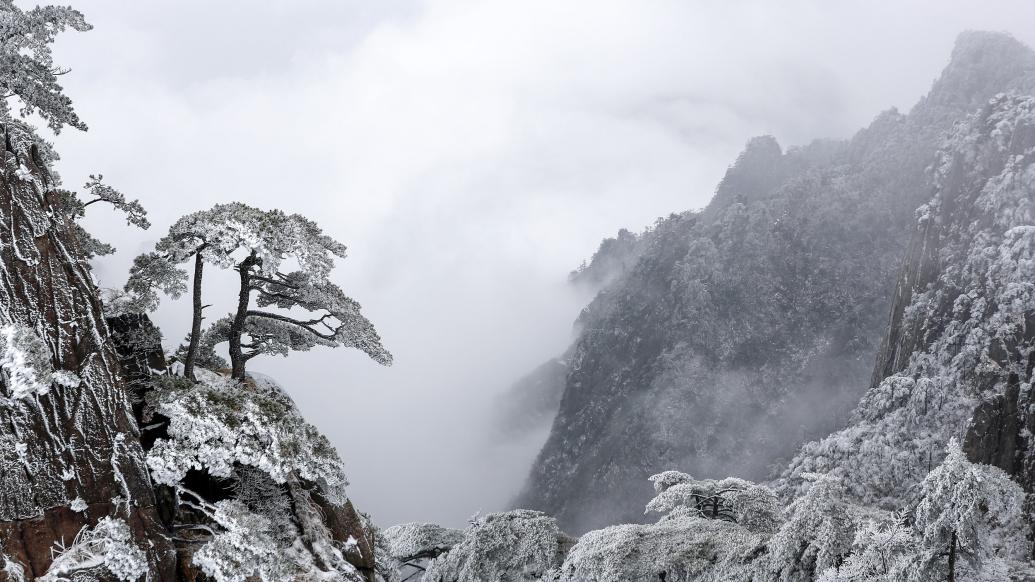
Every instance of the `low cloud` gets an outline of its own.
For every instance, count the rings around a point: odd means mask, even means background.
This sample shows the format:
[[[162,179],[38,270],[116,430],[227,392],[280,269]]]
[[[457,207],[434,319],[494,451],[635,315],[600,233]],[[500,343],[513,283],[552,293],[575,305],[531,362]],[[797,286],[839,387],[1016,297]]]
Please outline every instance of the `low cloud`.
[[[243,2],[117,2],[76,1],[97,29],[59,41],[59,62],[72,67],[66,86],[92,130],[60,135],[61,171],[71,186],[97,170],[151,209],[154,229],[142,234],[91,208],[90,227],[122,251],[97,265],[101,284],[119,285],[134,254],[148,247],[178,215],[229,200],[305,213],[352,248],[335,277],[361,303],[396,356],[396,366],[383,370],[355,353],[320,351],[253,363],[282,381],[314,423],[333,439],[349,466],[354,498],[382,524],[424,519],[459,525],[473,511],[500,509],[519,487],[536,443],[505,451],[484,446],[486,409],[512,381],[564,348],[582,300],[565,287],[565,275],[619,227],[641,229],[659,215],[705,205],[728,164],[750,136],[770,132],[786,146],[819,137],[845,137],[888,106],[911,107],[947,60],[956,33],[968,28],[1007,29],[1031,44],[1035,7],[1029,3],[925,2],[902,3],[606,1]],[[172,345],[187,331],[187,305],[168,301],[155,316]],[[230,309],[232,280],[213,276],[206,291],[215,316]]]

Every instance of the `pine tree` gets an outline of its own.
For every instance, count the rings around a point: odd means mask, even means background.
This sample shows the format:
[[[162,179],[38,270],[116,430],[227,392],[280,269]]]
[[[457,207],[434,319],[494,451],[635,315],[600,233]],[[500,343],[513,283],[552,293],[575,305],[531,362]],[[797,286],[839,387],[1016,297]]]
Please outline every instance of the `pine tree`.
[[[0,5],[0,88],[6,98],[18,97],[18,115],[23,117],[36,113],[46,121],[51,130],[58,134],[65,125],[82,130],[88,129],[74,111],[71,99],[63,93],[58,77],[69,71],[54,64],[51,45],[58,34],[68,29],[87,31],[92,28],[80,12],[69,7],[41,6],[25,11],[16,6],[12,0],[1,0]],[[0,99],[0,119],[7,121],[13,117],[9,101]]]
[[[186,276],[174,266],[189,261],[195,262],[192,289],[193,317],[185,364],[185,375],[192,376],[199,349],[208,350],[218,343],[228,341],[232,377],[244,379],[248,360],[262,354],[286,355],[292,350],[307,350],[317,345],[359,348],[381,364],[390,365],[392,356],[384,348],[374,327],[360,312],[360,306],[329,279],[335,257],[345,257],[346,247],[325,234],[314,222],[298,214],[289,215],[278,210],[266,211],[238,203],[216,205],[212,209],[190,214],[177,221],[156,245],[155,251],[137,258],[148,267],[134,270],[126,287],[145,306],[157,300],[156,288],[174,297],[186,291],[181,282]],[[205,263],[236,270],[240,280],[236,310],[226,317],[216,321],[202,335],[202,277]],[[300,319],[288,313],[296,308],[314,313],[313,319]],[[283,272],[285,264],[297,265],[297,271]]]
[[[937,572],[937,579],[955,582],[962,568],[978,573],[1004,568],[1003,562],[1022,546],[1023,538],[1021,533],[1023,490],[999,468],[970,462],[956,440],[952,438],[948,445],[946,458],[941,465],[930,472],[921,485],[921,501],[917,507],[915,525],[921,536],[922,555],[921,573]],[[929,573],[918,578],[927,579]]]

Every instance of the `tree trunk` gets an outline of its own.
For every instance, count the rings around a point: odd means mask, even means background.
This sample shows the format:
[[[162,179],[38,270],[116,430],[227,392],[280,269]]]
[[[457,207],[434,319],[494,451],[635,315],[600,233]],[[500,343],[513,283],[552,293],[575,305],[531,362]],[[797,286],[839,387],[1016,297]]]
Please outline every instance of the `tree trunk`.
[[[249,305],[251,288],[250,277],[251,270],[258,262],[254,252],[241,262],[238,268],[240,276],[240,286],[238,307],[231,325],[229,333],[229,353],[231,360],[231,377],[242,381],[245,377],[245,369],[246,359],[243,353],[241,342]]]
[[[202,303],[201,298],[203,269],[204,263],[200,248],[195,255],[195,263],[192,298],[193,304],[193,314],[190,340],[184,365],[184,376],[194,381],[194,367],[201,334],[202,310]]]
[[[957,535],[955,531],[953,531],[951,537],[948,556],[948,573],[947,582],[956,582],[955,569],[956,557],[957,539]]]

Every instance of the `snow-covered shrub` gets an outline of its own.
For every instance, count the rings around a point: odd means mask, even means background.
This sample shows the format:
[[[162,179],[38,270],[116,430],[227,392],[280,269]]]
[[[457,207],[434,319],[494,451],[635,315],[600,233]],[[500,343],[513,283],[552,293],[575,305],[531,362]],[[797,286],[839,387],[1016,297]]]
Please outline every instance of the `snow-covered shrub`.
[[[26,582],[26,578],[25,571],[22,565],[5,554],[0,553],[0,574],[5,575],[10,582]]]
[[[431,523],[407,523],[390,527],[375,534],[379,546],[376,551],[381,554],[376,556],[384,576],[388,582],[407,579],[425,570],[430,561],[450,550],[464,539],[464,533],[459,530],[444,527]]]
[[[756,531],[771,531],[779,521],[779,513],[782,509],[774,492],[767,487],[742,479],[731,477],[717,480],[709,479],[697,480],[687,474],[676,471],[667,471],[649,477],[658,495],[646,506],[645,513],[669,513],[678,508],[685,508],[702,517],[732,521]]]
[[[253,467],[244,466],[236,468],[233,489],[235,499],[246,506],[250,511],[269,520],[271,536],[280,543],[289,545],[297,538],[299,533],[294,521],[293,510],[290,499],[283,486],[277,483],[265,472]]]
[[[386,550],[391,557],[402,562],[427,557],[433,558],[451,549],[464,539],[464,533],[459,530],[444,527],[431,523],[408,523],[389,527],[381,532],[386,542]]]
[[[147,561],[144,552],[132,543],[132,537],[129,527],[123,520],[106,517],[100,520],[93,528],[83,527],[70,546],[58,549],[59,552],[46,572],[39,580],[43,582],[59,582],[71,579],[75,573],[105,569],[120,580],[127,582],[135,581],[147,572]]]
[[[463,539],[449,551],[430,562],[422,580],[426,582],[516,582],[541,580],[550,570],[559,566],[563,558],[560,551],[560,539],[562,535],[554,519],[538,511],[524,510],[489,514],[476,520],[464,533]]]
[[[307,496],[300,492],[289,497],[263,473],[255,469],[245,469],[237,475],[238,483],[235,492],[238,498],[209,503],[193,492],[180,487],[181,503],[207,518],[210,522],[194,525],[195,529],[209,532],[212,536],[193,553],[192,561],[217,582],[244,582],[249,579],[264,582],[278,582],[282,580],[325,580],[358,582],[362,579],[355,568],[344,557],[343,550],[348,551],[349,544],[340,547],[331,540],[318,512]],[[298,483],[293,482],[286,487],[290,489]]]
[[[24,398],[33,394],[46,394],[54,383],[65,386],[74,387],[79,385],[80,381],[75,374],[62,370],[54,370],[50,348],[31,328],[17,324],[11,324],[0,327],[0,367],[3,371],[3,376],[11,397],[17,399]]]
[[[302,479],[319,484],[331,501],[344,501],[347,482],[342,462],[326,437],[304,420],[286,395],[277,391],[263,391],[215,374],[198,372],[202,382],[197,385],[182,379],[168,378],[161,380],[161,386],[148,398],[155,411],[169,418],[168,433],[170,438],[158,440],[147,456],[147,462],[155,482],[176,486],[191,469],[205,470],[214,477],[230,478],[236,465],[256,467],[277,483],[284,484],[293,473]]]
[[[559,580],[563,582],[625,582],[635,580],[659,580],[659,574],[664,573],[666,582],[711,581],[735,582],[752,580],[751,560],[755,550],[762,546],[763,538],[734,523],[720,520],[706,519],[693,514],[686,508],[679,508],[655,524],[624,524],[588,532],[581,537],[569,553],[561,569]]]
[[[207,531],[210,536],[193,554],[193,562],[217,582],[304,580],[358,580],[358,573],[345,556],[357,543],[335,539],[324,520],[324,503],[339,504],[347,502],[343,464],[328,440],[302,418],[291,400],[273,380],[258,375],[242,383],[199,368],[197,383],[181,377],[155,377],[153,390],[145,397],[145,417],[166,416],[168,438],[157,440],[146,458],[154,481],[176,488],[180,505],[202,521],[190,524],[195,531]],[[200,470],[214,477],[231,481],[233,498],[211,502],[186,487],[182,482],[190,470]]]
[[[265,582],[293,579],[295,575],[300,573],[298,566],[284,554],[282,546],[275,539],[274,526],[268,518],[252,512],[241,502],[233,500],[225,500],[215,503],[211,516],[222,530],[195,552],[191,561],[201,568],[204,573],[219,582],[242,582],[254,576]]]

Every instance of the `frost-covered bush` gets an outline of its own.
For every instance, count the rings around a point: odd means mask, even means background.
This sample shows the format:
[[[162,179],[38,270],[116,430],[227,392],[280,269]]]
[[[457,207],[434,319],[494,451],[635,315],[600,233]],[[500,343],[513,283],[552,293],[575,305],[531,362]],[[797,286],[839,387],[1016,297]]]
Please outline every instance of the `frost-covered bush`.
[[[204,373],[200,384],[196,384],[180,379],[167,379],[149,398],[149,404],[157,412],[169,418],[168,439],[159,439],[148,453],[147,462],[155,482],[176,486],[191,469],[205,470],[214,477],[230,478],[236,465],[255,467],[263,471],[275,482],[283,484],[293,475],[320,485],[331,500],[340,501],[345,499],[344,489],[347,483],[342,462],[326,437],[304,420],[287,397],[278,391],[270,389],[264,391],[212,373]]]
[[[285,555],[283,547],[276,541],[274,531],[275,526],[268,518],[250,511],[243,503],[233,500],[226,500],[215,503],[210,516],[222,530],[193,554],[192,561],[207,575],[219,582],[242,582],[255,576],[264,581],[290,580],[300,573],[297,565]]]
[[[148,568],[144,551],[132,544],[132,537],[129,527],[123,520],[106,517],[100,520],[93,528],[85,527],[81,530],[71,545],[63,548],[58,548],[58,552],[47,572],[39,580],[43,582],[58,582],[71,579],[78,572],[88,572],[106,569],[118,579],[127,582],[133,582],[145,574]]]
[[[463,539],[449,551],[430,562],[424,575],[423,582],[516,582],[541,580],[550,570],[559,566],[563,557],[560,550],[561,533],[554,519],[540,512],[528,510],[513,511],[489,514],[476,520],[464,533]]]
[[[649,477],[658,495],[646,506],[646,513],[669,513],[678,508],[685,508],[702,517],[736,522],[752,530],[771,531],[779,521],[779,513],[782,509],[775,494],[770,488],[742,479],[731,477],[717,480],[709,479],[697,480],[687,474],[676,471],[667,471]]]
[[[998,468],[969,462],[954,438],[949,443],[945,460],[928,474],[920,486],[921,497],[912,519],[865,519],[857,529],[850,553],[842,563],[827,563],[819,582],[896,582],[900,581],[933,582],[950,579],[992,582],[1007,579],[1010,559],[1023,559],[1027,544],[1024,538],[1023,490]],[[785,560],[792,556],[779,554]]]
[[[3,378],[11,398],[20,399],[34,394],[46,394],[54,383],[74,388],[81,382],[75,374],[62,370],[54,370],[50,348],[32,329],[18,324],[11,324],[0,327],[0,368],[3,372]]]
[[[435,557],[450,550],[464,539],[464,533],[459,530],[444,527],[431,523],[408,523],[389,527],[381,532],[386,542],[386,550],[391,557],[402,562],[428,557]]]
[[[25,570],[22,565],[5,554],[0,551],[0,573],[6,576],[10,582],[26,582],[27,578],[26,577]]]
[[[581,537],[569,553],[561,569],[559,580],[566,582],[625,582],[635,580],[659,580],[659,574],[664,573],[666,582],[712,581],[745,582],[752,580],[751,562],[754,551],[761,546],[763,538],[732,522],[701,518],[685,508],[679,508],[655,524],[624,524],[588,532]]]
[[[204,370],[198,370],[198,384],[181,377],[158,377],[145,402],[145,417],[168,417],[167,438],[157,440],[146,458],[154,481],[174,487],[188,530],[208,533],[197,538],[200,545],[193,553],[193,562],[217,582],[301,580],[359,580],[359,574],[345,556],[356,549],[357,542],[337,539],[324,520],[327,503],[337,505],[347,502],[342,462],[329,442],[301,417],[290,398],[272,380],[263,376],[251,377],[244,383]],[[229,482],[232,499],[209,500],[189,489],[183,480],[192,469]]]
[[[431,523],[408,523],[390,527],[376,534],[379,567],[387,582],[395,582],[408,579],[426,570],[429,562],[451,549],[464,539],[464,532]]]

